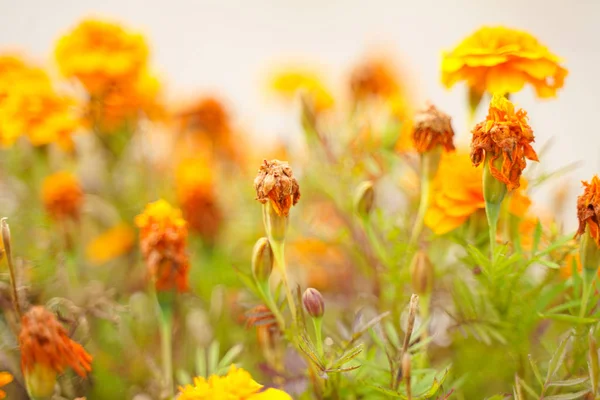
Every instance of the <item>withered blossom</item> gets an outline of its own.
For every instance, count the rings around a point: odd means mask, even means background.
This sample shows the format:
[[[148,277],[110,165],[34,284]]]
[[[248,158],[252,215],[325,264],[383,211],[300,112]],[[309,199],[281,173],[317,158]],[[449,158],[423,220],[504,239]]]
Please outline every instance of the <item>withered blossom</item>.
[[[584,193],[577,198],[577,215],[579,223],[578,229],[576,235],[578,237],[586,233],[586,226],[589,230],[590,236],[593,238],[597,246],[600,247],[600,178],[597,176],[593,176],[591,183],[584,181],[582,183],[584,187]]]
[[[446,152],[456,150],[453,142],[454,132],[451,123],[451,117],[438,109],[432,104],[428,104],[425,108],[417,112],[414,117],[413,123],[414,125],[412,137],[417,152],[424,153],[431,151],[438,146],[443,147]]]
[[[297,204],[300,197],[300,192],[298,182],[293,176],[292,170],[288,163],[283,161],[275,160],[268,161],[264,160],[254,181],[254,186],[257,193],[257,200],[264,204],[269,200],[278,216],[287,216],[291,207]]]

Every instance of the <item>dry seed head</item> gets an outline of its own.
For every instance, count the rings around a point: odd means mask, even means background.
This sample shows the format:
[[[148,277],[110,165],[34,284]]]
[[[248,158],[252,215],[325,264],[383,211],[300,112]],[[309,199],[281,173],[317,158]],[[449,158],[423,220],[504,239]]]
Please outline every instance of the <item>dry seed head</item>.
[[[442,147],[447,152],[455,150],[453,142],[454,132],[451,124],[451,120],[450,116],[437,109],[434,105],[429,103],[426,107],[415,114],[414,119],[414,127],[412,137],[416,150],[420,153],[426,153],[438,147]]]
[[[257,195],[257,200],[264,204],[269,201],[277,214],[280,216],[287,216],[291,207],[297,203],[300,197],[300,192],[298,183],[294,176],[291,168],[287,162],[276,160],[268,161],[264,160],[254,181],[254,185]]]

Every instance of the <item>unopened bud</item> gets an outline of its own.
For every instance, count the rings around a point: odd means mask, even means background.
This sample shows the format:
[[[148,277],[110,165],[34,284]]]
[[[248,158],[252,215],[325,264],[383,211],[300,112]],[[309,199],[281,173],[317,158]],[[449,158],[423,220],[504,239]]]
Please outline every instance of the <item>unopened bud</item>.
[[[1,236],[1,240],[2,244],[3,254],[5,253],[7,257],[10,257],[11,253],[11,239],[10,230],[9,226],[7,222],[7,218],[2,218],[0,221]]]
[[[256,281],[261,282],[267,282],[272,272],[274,261],[274,256],[271,247],[267,238],[263,237],[258,240],[254,246],[252,258],[252,273]]]
[[[304,293],[302,299],[303,304],[306,310],[311,317],[316,318],[321,318],[324,313],[324,301],[323,297],[319,291],[313,288],[308,288]]]
[[[24,375],[27,391],[30,397],[34,399],[50,399],[54,395],[57,376],[57,372],[53,368],[41,363],[36,363],[31,370],[25,371]]]
[[[359,185],[355,193],[355,200],[354,204],[356,212],[362,217],[366,217],[369,215],[373,208],[375,197],[373,182],[369,181],[365,181]]]
[[[434,267],[425,251],[418,250],[415,254],[411,262],[410,270],[412,282],[412,286],[415,293],[419,295],[423,295],[428,294],[432,290],[434,277]]]
[[[588,227],[583,235],[580,244],[580,257],[583,269],[589,272],[592,277],[596,272],[600,266],[600,249],[594,239],[590,233],[590,228]]]

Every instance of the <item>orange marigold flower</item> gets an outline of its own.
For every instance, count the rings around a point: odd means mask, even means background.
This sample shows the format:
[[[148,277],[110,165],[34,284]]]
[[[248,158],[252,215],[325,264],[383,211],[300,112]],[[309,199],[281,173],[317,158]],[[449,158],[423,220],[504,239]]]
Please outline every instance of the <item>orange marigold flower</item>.
[[[13,381],[13,377],[10,373],[6,372],[0,372],[0,388],[2,387],[7,385]],[[6,398],[6,393],[2,390],[0,389],[0,399],[2,399]]]
[[[133,247],[135,243],[135,233],[131,226],[124,223],[120,223],[106,231],[92,240],[86,247],[86,255],[88,260],[97,265],[103,264],[120,256],[129,252]]]
[[[387,98],[398,93],[400,88],[396,75],[390,62],[384,59],[375,58],[367,60],[355,68],[352,73],[350,79],[350,89],[355,100],[363,100],[372,96]]]
[[[182,218],[180,210],[173,207],[167,202],[162,199],[147,205],[143,213],[135,217],[135,224],[140,230],[140,247],[150,275],[155,282],[156,289],[160,291],[166,291],[175,289],[180,292],[188,291],[189,258],[186,252],[187,238],[188,234],[186,221]]]
[[[57,173],[47,176],[42,183],[42,199],[47,212],[53,218],[58,220],[66,218],[78,219],[83,201],[83,192],[75,176],[68,172],[57,172]]]
[[[520,177],[526,165],[526,159],[538,161],[537,155],[530,143],[534,142],[533,132],[527,121],[527,113],[521,109],[515,111],[514,105],[502,95],[494,95],[491,102],[486,120],[476,125],[472,131],[473,135],[471,146],[471,160],[476,167],[489,156],[488,167],[493,177],[507,185],[508,191],[519,187]],[[502,155],[501,169],[494,164]]]
[[[257,193],[257,200],[264,204],[269,200],[278,216],[287,216],[291,207],[297,203],[300,197],[300,192],[298,182],[293,176],[292,170],[288,163],[277,160],[268,161],[264,160],[254,181],[254,186]]]
[[[600,247],[600,179],[598,176],[594,176],[590,183],[583,181],[584,193],[577,198],[577,215],[579,224],[576,236],[578,237],[586,233],[586,226],[589,230],[590,236],[594,239],[595,243]]]
[[[416,149],[419,153],[425,153],[430,151],[439,146],[443,147],[447,152],[455,149],[453,142],[454,132],[452,128],[450,116],[437,109],[433,104],[428,104],[426,108],[416,113],[413,122],[414,125],[412,138]]]
[[[135,78],[146,65],[148,57],[148,49],[145,39],[141,34],[128,31],[116,23],[92,19],[88,19],[83,21],[70,32],[58,40],[55,50],[55,56],[62,74],[68,77],[75,77],[83,84],[90,93],[95,94],[102,92],[110,85],[116,82],[124,82]]]
[[[283,391],[271,388],[264,390],[262,385],[253,380],[251,376],[247,371],[232,365],[229,370],[226,376],[211,375],[208,379],[201,377],[194,378],[194,385],[188,385],[179,388],[179,392],[178,400],[209,400],[216,399],[239,400],[293,400],[290,396]]]
[[[79,123],[73,109],[74,101],[57,93],[53,87],[48,75],[42,70],[25,64],[21,59],[6,56],[0,58],[0,144],[7,146],[11,145],[20,135],[26,135],[33,145],[38,146],[56,143],[66,150],[71,150],[73,146],[71,136],[78,127]]]
[[[21,352],[21,366],[25,376],[33,372],[35,368],[44,368],[58,374],[62,373],[67,367],[71,367],[80,377],[85,377],[87,373],[91,371],[92,356],[88,354],[82,346],[69,338],[66,329],[59,323],[54,314],[42,306],[35,306],[22,316],[21,330],[19,336],[19,344]]]
[[[483,27],[464,40],[453,50],[443,55],[442,66],[442,81],[446,87],[450,88],[459,81],[466,81],[469,86],[479,93],[485,92],[502,94],[519,92],[527,82],[534,87],[539,98],[555,97],[557,89],[561,89],[568,71],[560,65],[561,59],[544,46],[533,36],[526,32],[499,26],[497,27]]]
[[[205,240],[211,243],[215,240],[222,222],[222,216],[213,189],[212,174],[210,165],[202,158],[186,159],[178,165],[176,172],[176,189],[179,202],[182,208],[183,214],[191,229],[197,232]]]

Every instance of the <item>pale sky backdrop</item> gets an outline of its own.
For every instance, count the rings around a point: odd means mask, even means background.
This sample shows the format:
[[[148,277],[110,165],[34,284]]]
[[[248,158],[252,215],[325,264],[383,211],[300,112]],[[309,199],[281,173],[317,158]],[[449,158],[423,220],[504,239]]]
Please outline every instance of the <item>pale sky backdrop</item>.
[[[241,124],[260,138],[287,133],[292,127],[288,118],[282,118],[280,110],[265,100],[263,78],[273,63],[288,60],[302,61],[316,65],[333,84],[342,84],[350,67],[373,47],[382,47],[394,54],[410,72],[421,98],[430,99],[454,118],[455,130],[465,132],[466,126],[464,86],[447,91],[440,84],[439,71],[441,51],[452,47],[480,26],[500,24],[529,31],[565,60],[569,73],[565,87],[554,101],[537,101],[529,88],[514,97],[515,102],[529,112],[531,123],[540,145],[554,137],[555,145],[543,163],[557,167],[579,160],[584,162],[572,175],[571,208],[580,189],[578,182],[600,172],[600,0],[505,0],[499,1],[469,0],[440,1],[430,0],[236,0],[0,0],[0,49],[21,49],[39,60],[50,60],[54,40],[84,17],[92,15],[113,18],[145,33],[152,48],[152,64],[164,79],[170,95],[174,97],[207,91],[220,94],[228,101]],[[566,222],[569,227],[575,227],[573,213],[569,213]],[[543,202],[544,193],[536,195]]]

